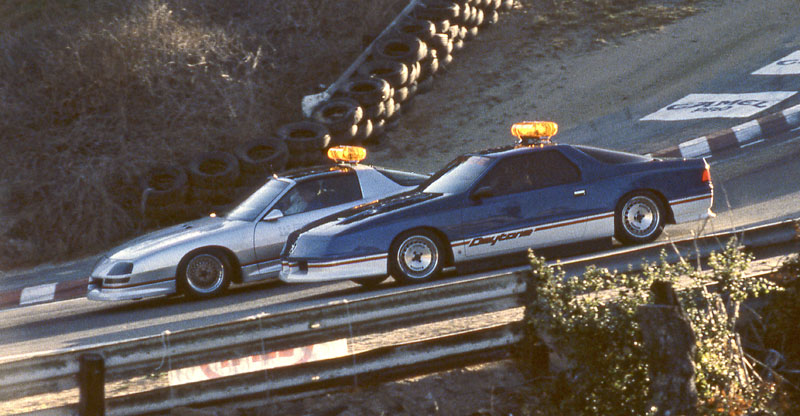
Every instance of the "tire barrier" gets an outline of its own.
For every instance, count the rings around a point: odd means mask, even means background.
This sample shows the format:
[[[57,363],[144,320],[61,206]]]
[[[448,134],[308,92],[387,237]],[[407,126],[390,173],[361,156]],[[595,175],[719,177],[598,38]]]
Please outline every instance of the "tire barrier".
[[[241,185],[251,190],[265,182],[269,175],[282,171],[286,168],[289,156],[288,148],[284,140],[276,138],[258,138],[243,143],[236,147],[234,153],[239,161],[241,172]]]
[[[265,181],[268,176],[283,169],[325,163],[325,150],[330,146],[344,144],[378,144],[385,132],[398,125],[400,116],[409,112],[417,94],[424,94],[434,87],[436,78],[444,74],[458,53],[471,41],[477,37],[481,29],[498,23],[501,11],[510,11],[514,5],[514,0],[410,0],[408,6],[372,43],[333,86],[326,90],[325,100],[313,100],[315,106],[306,112],[304,99],[304,111],[308,118],[282,125],[273,134],[241,144],[232,152],[207,152],[197,156],[184,168],[177,166],[160,166],[152,169],[142,181],[143,195],[142,208],[147,218],[166,217],[174,221],[177,212],[185,212],[186,203],[205,206],[221,207],[243,196]]]
[[[316,156],[327,147],[330,145],[331,137],[329,130],[325,125],[311,120],[305,120],[286,124],[278,128],[276,133],[279,138],[285,141],[289,154],[289,167],[306,166],[310,160],[317,160]]]

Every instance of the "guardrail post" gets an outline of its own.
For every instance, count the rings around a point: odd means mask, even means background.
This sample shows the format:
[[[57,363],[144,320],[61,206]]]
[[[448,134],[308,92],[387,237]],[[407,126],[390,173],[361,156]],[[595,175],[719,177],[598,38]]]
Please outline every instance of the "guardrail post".
[[[656,415],[681,415],[692,416],[696,414],[697,394],[695,383],[695,370],[693,358],[696,350],[696,337],[686,314],[679,304],[675,291],[670,282],[655,281],[650,288],[654,295],[654,305],[640,305],[635,315],[639,324],[643,340],[643,345],[647,353],[647,359],[651,381],[651,406],[656,409]]]
[[[79,382],[80,386],[79,413],[80,416],[104,416],[104,382],[105,370],[104,359],[100,354],[94,353],[87,353],[79,356]]]

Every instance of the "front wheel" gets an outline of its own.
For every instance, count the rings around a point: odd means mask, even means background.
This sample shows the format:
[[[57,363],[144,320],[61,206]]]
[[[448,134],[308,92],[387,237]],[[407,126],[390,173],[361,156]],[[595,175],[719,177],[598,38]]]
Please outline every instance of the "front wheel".
[[[182,261],[178,271],[179,283],[184,294],[193,298],[205,298],[215,296],[226,290],[230,283],[231,279],[232,267],[227,257],[221,253],[212,250],[208,250],[193,254]]]
[[[664,209],[661,201],[654,193],[647,191],[641,191],[629,195],[622,199],[615,213],[615,237],[621,242],[627,244],[640,244],[653,241],[660,235],[664,227]]]
[[[428,230],[417,230],[402,234],[392,245],[389,262],[390,272],[400,283],[415,283],[432,280],[438,277],[443,267],[443,259],[442,244],[438,236]]]

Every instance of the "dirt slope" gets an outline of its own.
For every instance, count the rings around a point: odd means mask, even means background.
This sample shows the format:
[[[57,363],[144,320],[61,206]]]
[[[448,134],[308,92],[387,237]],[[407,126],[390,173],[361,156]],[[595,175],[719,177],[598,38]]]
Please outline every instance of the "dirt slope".
[[[548,19],[536,16],[547,10],[547,2],[536,2],[531,9],[504,16],[499,26],[480,33],[477,40],[467,44],[445,76],[438,79],[433,91],[416,99],[413,110],[404,116],[398,129],[389,133],[390,140],[370,155],[376,163],[424,171],[433,171],[464,151],[508,144],[512,139],[508,129],[513,122],[523,120],[552,120],[558,122],[561,132],[588,122],[606,114],[646,102],[662,105],[676,91],[694,87],[732,62],[741,62],[753,47],[768,50],[800,14],[793,0],[778,0],[687,2],[660,0],[634,18],[638,23],[632,27],[616,21],[627,17],[607,18],[611,23],[590,28],[583,24],[575,27],[556,23],[558,16]],[[690,14],[693,10],[705,10],[673,24],[663,24],[666,20]],[[620,149],[643,152],[657,150],[658,144],[642,144],[641,148]],[[688,131],[674,143],[663,143],[662,148],[692,137],[696,132]],[[732,45],[741,45],[746,39],[748,47],[736,53],[731,53]],[[617,143],[595,142],[591,144],[612,147]]]

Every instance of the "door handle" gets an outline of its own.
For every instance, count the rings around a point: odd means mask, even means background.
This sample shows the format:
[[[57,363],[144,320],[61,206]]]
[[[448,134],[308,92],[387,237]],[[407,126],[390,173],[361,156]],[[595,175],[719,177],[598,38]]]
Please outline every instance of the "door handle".
[[[586,191],[584,190],[575,190],[573,194],[575,197],[584,196],[586,195]]]

